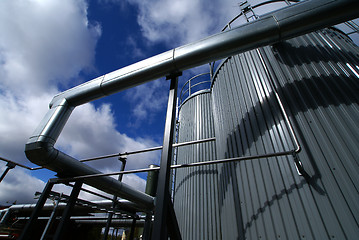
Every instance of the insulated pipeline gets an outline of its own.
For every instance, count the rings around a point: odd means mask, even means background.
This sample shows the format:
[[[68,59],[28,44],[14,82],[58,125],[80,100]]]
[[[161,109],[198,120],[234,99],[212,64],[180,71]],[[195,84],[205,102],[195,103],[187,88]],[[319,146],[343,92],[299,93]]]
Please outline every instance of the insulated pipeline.
[[[66,91],[55,96],[50,104],[50,109],[26,144],[25,153],[29,160],[54,171],[60,176],[72,177],[82,175],[99,174],[100,172],[54,148],[55,143],[73,109],[77,106],[140,84],[168,75],[175,72],[184,70],[239,53],[274,43],[359,17],[359,0],[313,0],[311,1],[303,1],[263,16],[259,19],[238,27],[209,37],[193,43],[179,47],[102,76]],[[154,198],[109,177],[101,177],[94,179],[88,179],[85,183],[111,194],[130,200],[146,209],[152,209],[154,205]]]

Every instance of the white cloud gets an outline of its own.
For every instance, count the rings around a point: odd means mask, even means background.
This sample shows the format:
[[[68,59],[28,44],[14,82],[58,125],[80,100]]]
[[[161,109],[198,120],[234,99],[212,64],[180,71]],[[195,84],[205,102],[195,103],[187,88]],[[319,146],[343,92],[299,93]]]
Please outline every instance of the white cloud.
[[[42,192],[45,185],[44,182],[30,175],[28,172],[17,167],[14,169],[10,170],[3,180],[0,184],[0,205],[3,204],[5,205],[14,203],[16,201],[17,204],[31,203],[35,202],[34,197],[35,191]],[[2,162],[0,169],[1,173],[6,169]]]
[[[67,88],[79,75],[81,71],[94,70],[93,66],[96,44],[101,34],[101,28],[97,23],[88,23],[86,2],[82,0],[49,1],[33,0],[2,0],[0,4],[0,110],[0,156],[25,164],[30,165],[24,154],[24,147],[28,138],[38,125],[48,109],[48,104],[53,96],[59,91],[59,87]],[[127,151],[157,145],[148,139],[133,139],[117,131],[113,114],[110,105],[103,105],[97,108],[92,104],[87,104],[75,110],[58,143],[59,147],[66,150],[71,155],[81,157],[96,156],[121,151]],[[44,182],[30,175],[29,171],[23,171],[17,167],[11,170],[0,185],[0,203],[17,201],[22,203],[31,202],[35,191],[42,191]],[[158,155],[150,154],[143,160],[137,157],[129,158],[128,169],[139,166],[139,163],[146,165]],[[113,163],[99,162],[92,165],[103,171],[118,170],[119,166],[118,161]],[[139,188],[143,188],[144,180],[136,176],[126,176],[124,180]],[[2,171],[5,165],[1,162]]]
[[[145,56],[145,54],[143,50],[139,47],[137,42],[133,36],[129,36],[126,43],[129,47],[131,49],[131,53],[133,58],[144,58]]]
[[[37,126],[41,119],[45,114],[48,108],[48,103],[51,99],[51,95],[47,93],[24,97],[18,97],[8,91],[1,93],[0,96],[0,110],[1,114],[0,123],[0,133],[2,137],[0,139],[0,153],[2,157],[8,158],[23,164],[29,165],[29,162],[26,158],[24,152],[25,143]]]
[[[131,111],[135,119],[136,120],[131,123],[131,127],[137,127],[141,122],[145,120],[151,123],[155,117],[158,112],[163,111],[167,106],[167,102],[169,90],[169,81],[165,81],[163,78],[159,80],[150,82],[136,87],[128,90],[125,95],[126,98],[133,107]]]
[[[61,1],[54,1],[28,0],[24,1],[12,0],[0,1],[0,31],[2,36],[0,39],[1,63],[0,75],[2,79],[0,88],[10,90],[17,94],[34,94],[47,91],[56,87],[59,83],[63,85],[67,83],[70,79],[77,76],[79,72],[84,69],[91,68],[94,57],[94,51],[97,40],[101,33],[99,25],[88,24],[86,13],[86,5],[84,1],[75,1],[71,0]]]
[[[132,4],[136,5],[139,10],[138,22],[141,27],[144,36],[149,40],[153,42],[164,42],[172,47],[176,47],[177,45],[191,42],[207,36],[214,33],[218,32],[234,15],[239,13],[238,2],[233,0],[217,1],[213,1],[209,2],[204,0],[157,0],[155,1],[127,0]]]
[[[93,157],[115,153],[125,152],[142,149],[158,145],[150,139],[140,138],[134,139],[129,137],[125,134],[120,133],[116,129],[115,119],[113,114],[111,111],[111,106],[107,104],[103,105],[96,109],[93,104],[86,104],[75,109],[58,140],[58,147],[70,155],[81,159],[84,158]],[[126,167],[126,169],[132,169],[140,167],[147,167],[148,164],[152,163],[158,159],[158,153],[148,153],[134,156],[129,156]],[[106,172],[119,170],[121,165],[115,157],[111,159],[102,161],[95,161],[90,164],[98,169]]]

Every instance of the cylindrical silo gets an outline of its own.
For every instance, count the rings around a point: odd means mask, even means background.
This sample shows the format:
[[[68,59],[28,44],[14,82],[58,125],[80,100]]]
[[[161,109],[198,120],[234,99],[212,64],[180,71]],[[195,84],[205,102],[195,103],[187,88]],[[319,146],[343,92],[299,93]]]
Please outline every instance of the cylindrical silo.
[[[218,201],[218,166],[212,165],[210,166],[205,166],[177,169],[175,175],[174,206],[181,234],[183,239],[220,239],[219,215],[217,209],[219,208]],[[179,113],[178,142],[183,142],[199,140],[214,137],[214,127],[212,109],[211,95],[209,91],[202,91],[187,98],[180,108]],[[214,142],[207,142],[205,143],[195,144],[178,148],[177,155],[177,164],[183,164],[216,159],[216,151]]]
[[[283,114],[288,115],[302,149],[298,157],[308,175],[299,176],[292,156],[266,158],[225,164],[218,168],[219,193],[219,213],[221,225],[221,239],[353,239],[359,236],[359,197],[358,193],[359,179],[358,149],[359,143],[359,66],[359,48],[346,36],[336,29],[327,29],[240,54],[226,59],[218,69],[214,77],[211,93],[212,97],[217,153],[217,159],[279,152],[295,149],[295,144]],[[285,113],[281,110],[279,101],[283,103]]]

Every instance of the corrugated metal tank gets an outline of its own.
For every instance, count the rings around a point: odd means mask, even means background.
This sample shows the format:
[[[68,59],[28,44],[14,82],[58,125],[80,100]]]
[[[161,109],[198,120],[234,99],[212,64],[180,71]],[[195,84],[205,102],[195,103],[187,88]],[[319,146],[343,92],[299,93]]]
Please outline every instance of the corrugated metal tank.
[[[359,148],[359,49],[348,37],[333,28],[320,31],[285,41],[228,58],[219,66],[214,76],[211,92],[192,97],[183,104],[180,113],[179,142],[216,136],[216,145],[208,148],[193,145],[179,150],[177,161],[181,163],[195,162],[214,158],[219,159],[242,156],[247,156],[291,150],[296,148],[275,94],[274,86],[282,102],[291,122],[302,149],[298,156],[307,174],[307,177],[299,176],[292,156],[276,157],[215,165],[200,168],[188,168],[177,171],[174,203],[183,239],[356,239],[359,235]],[[214,143],[205,143],[209,146]]]
[[[226,164],[219,171],[220,190],[219,194],[222,239],[354,239],[359,236],[359,197],[358,193],[359,181],[358,149],[359,143],[359,80],[359,49],[346,36],[335,30],[327,29],[279,43],[275,45],[247,52],[227,59],[219,68],[214,78],[212,93],[217,150],[217,158],[223,158],[261,154],[294,149],[294,145],[281,111],[271,83],[273,83],[286,109],[302,148],[298,156],[308,174],[306,178],[298,175],[292,156],[253,160]]]
[[[174,198],[174,206],[178,222],[183,239],[220,239],[220,232],[218,207],[218,166],[213,165],[209,166],[205,166],[177,169],[176,176]],[[213,121],[211,96],[209,91],[203,91],[193,95],[186,100],[179,111],[179,129],[178,142],[182,142],[191,141],[214,137],[214,125]],[[177,164],[183,164],[216,159],[215,142],[208,142],[178,148],[177,159]]]

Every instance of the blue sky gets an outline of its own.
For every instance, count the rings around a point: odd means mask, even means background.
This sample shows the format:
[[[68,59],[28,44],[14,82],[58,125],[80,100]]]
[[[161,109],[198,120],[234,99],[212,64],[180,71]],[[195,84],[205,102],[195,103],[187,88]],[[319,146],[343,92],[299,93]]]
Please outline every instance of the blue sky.
[[[54,95],[81,83],[162,52],[207,36],[217,32],[239,10],[235,1],[214,1],[210,5],[205,1],[195,0],[178,1],[158,0],[149,2],[136,0],[121,1],[117,0],[66,0],[62,1],[22,0],[1,0],[0,5],[0,97],[0,156],[30,166],[35,166],[27,160],[24,154],[25,143],[47,111],[49,103]],[[169,83],[164,79],[160,79],[76,108],[56,143],[56,147],[78,159],[162,145],[162,138]],[[34,191],[41,191],[45,183],[55,173],[45,170],[29,171],[16,167],[6,177],[0,185],[0,204],[16,201],[20,203],[33,202]],[[149,164],[158,162],[160,152],[129,157],[127,169],[145,167]],[[116,171],[121,167],[115,158],[104,161],[91,163],[93,167],[105,172]],[[128,175],[123,180],[136,188],[143,190],[145,185],[144,176]],[[65,187],[57,186],[57,191],[69,191]],[[193,71],[185,72],[182,83]],[[1,162],[1,173],[5,168],[5,164]]]
[[[24,147],[27,140],[47,111],[49,103],[54,95],[79,84],[128,65],[181,45],[197,40],[220,31],[231,18],[239,13],[238,1],[230,0],[218,0],[209,2],[204,0],[154,0],[150,1],[136,0],[0,0],[0,156],[30,166],[34,166],[24,156]],[[78,159],[162,145],[162,138],[169,83],[163,78],[76,108],[58,140],[55,146]],[[54,173],[44,170],[30,172],[17,167],[6,176],[0,186],[0,204],[16,202],[23,203],[33,202],[34,191],[41,191],[45,183]],[[151,163],[158,163],[160,152],[129,157],[127,169],[145,167]],[[93,167],[105,172],[117,171],[121,166],[115,158],[104,161],[92,163]],[[142,191],[145,185],[144,175],[126,175],[123,181]],[[180,81],[180,86],[196,72],[207,71],[208,67],[204,66],[185,72]],[[0,173],[5,169],[5,164],[0,161]],[[68,192],[66,188],[59,186],[55,190]],[[252,5],[259,1],[251,0]],[[81,197],[91,198],[88,194]],[[265,9],[259,9],[259,13]]]

